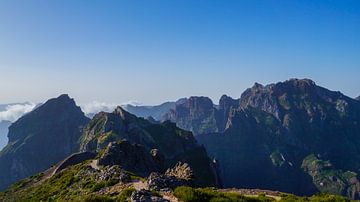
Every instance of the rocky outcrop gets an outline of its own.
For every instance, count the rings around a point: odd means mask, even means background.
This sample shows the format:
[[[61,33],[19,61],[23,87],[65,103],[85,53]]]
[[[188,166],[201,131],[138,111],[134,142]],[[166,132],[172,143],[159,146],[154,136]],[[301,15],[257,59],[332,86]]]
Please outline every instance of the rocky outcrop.
[[[142,189],[142,190],[137,191],[133,192],[130,198],[131,202],[170,202],[170,201],[161,197],[157,196],[152,192],[147,190]]]
[[[172,168],[169,168],[165,173],[165,175],[169,176],[173,176],[179,179],[186,180],[186,181],[190,181],[194,179],[194,176],[193,171],[189,165],[190,164],[179,162]]]
[[[195,181],[199,186],[210,185],[215,185],[216,174],[212,172],[211,163],[204,148],[198,145],[191,132],[185,131],[179,128],[173,123],[166,121],[160,124],[156,123],[152,123],[143,118],[139,118],[129,113],[119,106],[113,113],[100,113],[96,115],[86,128],[81,140],[81,151],[88,151],[99,152],[105,149],[106,153],[99,162],[109,162],[102,164],[115,163],[123,166],[131,163],[127,169],[131,170],[131,167],[143,168],[135,171],[143,176],[152,172],[164,171],[168,168],[173,166],[180,161],[189,164],[197,177]],[[116,142],[123,141],[124,139],[128,140],[121,144],[112,142]],[[138,161],[145,163],[137,165]],[[106,147],[110,144],[110,147]]]
[[[118,142],[114,142],[110,143],[106,149],[102,153],[98,161],[98,165],[104,166],[113,165],[119,165],[123,169],[144,177],[149,175],[152,172],[161,172],[165,167],[161,167],[165,162],[159,162],[159,158],[155,159],[155,157],[142,146],[137,144],[132,144],[127,141],[120,141]]]
[[[8,136],[9,142],[5,149],[0,154],[0,191],[12,183],[18,180],[45,170],[75,152],[79,150],[78,140],[82,133],[81,128],[89,122],[81,110],[70,97],[66,95],[62,95],[57,98],[52,99],[31,112],[25,115],[10,126]]]
[[[219,103],[219,104],[217,112],[217,123],[219,130],[219,132],[223,132],[226,128],[227,123],[229,119],[229,115],[232,110],[235,109],[239,108],[240,102],[240,100],[238,99],[234,99],[226,95],[224,95],[220,98]]]

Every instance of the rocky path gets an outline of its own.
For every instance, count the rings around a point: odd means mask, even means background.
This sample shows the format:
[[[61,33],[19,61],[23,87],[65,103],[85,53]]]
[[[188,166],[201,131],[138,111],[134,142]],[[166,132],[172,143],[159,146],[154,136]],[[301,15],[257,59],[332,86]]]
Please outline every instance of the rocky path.
[[[96,170],[100,170],[100,167],[99,169],[97,162],[98,164],[98,160],[94,159],[96,160],[92,160],[90,164],[91,167]]]
[[[137,191],[138,189],[138,191],[143,189],[147,190],[148,189],[148,185],[147,182],[144,182],[140,180],[133,182],[133,186]]]

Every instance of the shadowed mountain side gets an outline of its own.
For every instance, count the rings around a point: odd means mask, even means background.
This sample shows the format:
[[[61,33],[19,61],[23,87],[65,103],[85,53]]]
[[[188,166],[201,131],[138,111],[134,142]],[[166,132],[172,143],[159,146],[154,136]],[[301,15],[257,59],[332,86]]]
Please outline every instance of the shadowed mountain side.
[[[82,127],[87,124],[89,120],[75,103],[73,99],[66,95],[62,95],[57,98],[51,99],[31,112],[23,116],[9,127],[9,142],[5,148],[0,152],[0,191],[18,180],[45,170],[79,149],[79,145],[78,140],[82,133]]]

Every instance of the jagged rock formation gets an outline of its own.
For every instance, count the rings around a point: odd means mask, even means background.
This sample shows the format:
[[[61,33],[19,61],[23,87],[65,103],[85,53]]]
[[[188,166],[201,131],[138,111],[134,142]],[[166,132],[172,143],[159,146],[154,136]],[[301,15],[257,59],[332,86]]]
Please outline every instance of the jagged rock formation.
[[[242,94],[239,107],[231,110],[225,131],[219,134],[198,135],[199,142],[204,144],[211,156],[215,157],[219,160],[225,186],[257,188],[263,188],[290,192],[298,194],[311,194],[319,191],[334,192],[334,184],[319,180],[319,175],[335,179],[340,176],[352,176],[346,179],[340,177],[343,185],[336,187],[338,193],[358,198],[359,196],[357,181],[360,165],[360,103],[355,100],[345,96],[339,92],[334,92],[318,86],[313,81],[306,79],[301,80],[294,79],[265,86],[256,84]],[[327,169],[316,167],[318,175],[311,175],[307,166],[303,166],[303,162],[311,153],[320,156],[322,161],[331,163],[331,170],[345,174],[330,175]]]
[[[11,124],[11,122],[9,121],[0,121],[0,151],[5,147],[8,142],[7,133],[8,135],[8,128]]]
[[[117,107],[113,113],[100,113],[96,115],[86,128],[84,134],[81,139],[81,151],[100,151],[107,147],[111,142],[117,142],[125,139],[130,142],[126,142],[111,144],[108,148],[109,154],[104,155],[104,159],[98,162],[109,162],[105,157],[110,156],[121,164],[131,163],[130,168],[141,158],[144,165],[140,166],[143,172],[136,173],[143,176],[151,172],[158,172],[159,168],[154,165],[155,161],[157,166],[162,164],[166,165],[159,170],[163,170],[174,165],[179,161],[187,162],[192,168],[196,177],[196,183],[199,185],[215,185],[215,179],[216,175],[212,172],[211,163],[204,148],[198,145],[191,132],[185,131],[177,128],[175,124],[167,121],[160,124],[152,123],[142,118],[138,118],[119,107]],[[137,144],[142,146],[131,145]],[[133,155],[125,156],[132,153]],[[128,152],[121,152],[125,150]],[[124,159],[127,159],[125,163]]]
[[[149,152],[142,146],[138,144],[132,144],[127,141],[120,141],[118,142],[111,142],[107,147],[102,153],[98,161],[98,165],[106,166],[109,165],[118,165],[122,168],[126,170],[141,176],[148,176],[151,172],[155,172],[155,171],[159,172],[164,169],[162,166],[165,162],[158,162],[156,159],[156,155],[154,156]]]
[[[223,132],[225,128],[230,110],[239,106],[239,100],[235,100],[230,97],[223,95],[219,102],[219,106],[215,106],[211,100],[207,97],[191,97],[188,99],[182,99],[177,102],[175,108],[163,116],[162,120],[169,120],[177,124],[178,127],[191,131],[195,134],[194,135],[211,133],[218,132]]]
[[[78,140],[82,133],[81,129],[89,121],[84,115],[80,108],[76,106],[75,102],[66,95],[62,95],[57,98],[51,99],[36,109],[22,117],[10,126],[8,136],[9,142],[5,148],[0,152],[0,191],[18,180],[45,170],[79,149]]]

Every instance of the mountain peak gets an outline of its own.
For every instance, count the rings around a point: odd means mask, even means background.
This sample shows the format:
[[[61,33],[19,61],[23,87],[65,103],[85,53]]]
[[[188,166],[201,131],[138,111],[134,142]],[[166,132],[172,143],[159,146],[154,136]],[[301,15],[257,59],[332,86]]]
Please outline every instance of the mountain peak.
[[[57,99],[71,99],[69,95],[67,94],[61,94],[60,97],[59,95]]]
[[[316,83],[312,80],[307,78],[301,79],[296,78],[292,78],[288,80],[283,83],[291,83],[296,84],[298,83],[310,85],[316,85]]]
[[[123,108],[121,106],[117,106],[119,107],[116,107],[113,113],[113,114],[118,115],[120,116],[122,120],[133,121],[131,120],[136,120],[137,118],[136,116],[128,112]]]
[[[82,133],[81,129],[89,120],[77,105],[74,100],[67,95],[63,95],[49,100],[44,104],[20,118],[10,126],[8,134],[9,142],[6,151],[0,152],[0,190],[20,179],[44,170],[50,167],[72,153],[78,150],[79,146],[77,142]]]

